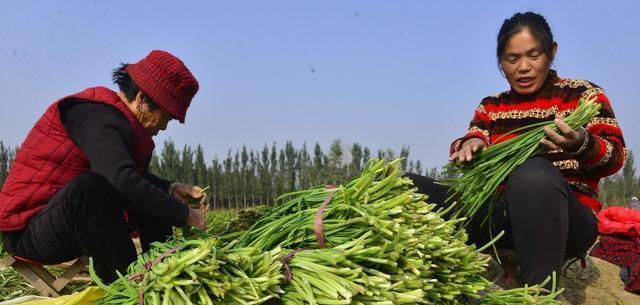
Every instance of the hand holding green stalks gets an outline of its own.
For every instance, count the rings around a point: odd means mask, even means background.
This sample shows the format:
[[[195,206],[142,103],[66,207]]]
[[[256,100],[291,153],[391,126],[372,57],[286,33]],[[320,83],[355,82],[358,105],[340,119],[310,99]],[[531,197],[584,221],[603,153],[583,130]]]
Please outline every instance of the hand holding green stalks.
[[[209,206],[208,197],[206,193],[206,192],[210,187],[211,186],[207,186],[205,187],[200,189],[198,193],[199,194],[201,194],[201,197],[199,199],[199,204],[201,209],[205,212],[207,211]]]
[[[196,186],[192,186],[192,192],[194,191],[197,193],[191,197],[193,198],[188,199],[187,204],[193,209],[199,209],[202,214],[203,221],[209,206],[208,198],[206,194],[206,190],[210,187],[209,186],[202,188]],[[195,237],[189,225],[185,225],[182,229],[183,236],[186,238],[191,238]],[[205,227],[201,228],[202,232],[206,232],[206,222],[204,223]]]
[[[517,136],[504,141],[490,146],[480,153],[458,170],[460,176],[446,181],[453,191],[450,199],[457,195],[460,196],[457,213],[462,214],[470,218],[495,194],[500,185],[517,166],[523,163],[532,156],[545,151],[541,144],[550,149],[571,149],[588,135],[583,131],[575,131],[581,126],[585,125],[599,112],[601,105],[597,103],[595,96],[588,99],[581,99],[576,109],[563,120],[558,118],[553,122],[545,121],[521,127],[503,136],[523,132]],[[548,141],[545,137],[549,137]]]

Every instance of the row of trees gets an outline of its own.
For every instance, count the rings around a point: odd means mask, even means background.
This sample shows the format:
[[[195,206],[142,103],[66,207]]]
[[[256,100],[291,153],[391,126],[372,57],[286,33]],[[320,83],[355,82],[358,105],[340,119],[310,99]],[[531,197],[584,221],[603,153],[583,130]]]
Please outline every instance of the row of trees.
[[[277,196],[295,190],[325,184],[334,184],[342,182],[360,173],[366,161],[372,157],[392,159],[404,157],[401,167],[404,171],[420,174],[436,179],[452,177],[451,167],[446,165],[439,169],[435,167],[425,169],[420,160],[409,160],[409,147],[404,146],[397,152],[391,149],[379,150],[373,154],[369,148],[355,143],[346,148],[340,140],[335,140],[326,153],[317,142],[310,151],[305,143],[301,148],[296,148],[291,141],[285,143],[284,147],[279,147],[275,144],[266,145],[260,150],[255,151],[244,146],[236,151],[229,150],[224,158],[214,157],[209,163],[205,159],[204,152],[199,144],[195,149],[185,144],[180,150],[173,141],[167,141],[158,155],[154,154],[150,166],[151,172],[167,179],[210,187],[209,194],[213,208],[242,208],[259,204],[272,204]],[[622,170],[616,174],[602,180],[600,190],[600,198],[606,205],[625,205],[632,196],[637,196],[640,192],[640,178],[636,177],[633,154],[631,151]],[[0,186],[4,182],[9,166],[17,150],[6,147],[0,140]]]
[[[202,148],[198,146],[194,149],[186,145],[179,150],[172,141],[166,141],[159,155],[154,155],[151,164],[151,172],[171,180],[182,181],[198,185],[206,185],[210,187],[211,202],[214,207],[231,208],[238,208],[260,204],[272,204],[275,198],[279,195],[299,189],[325,184],[335,184],[346,180],[360,173],[366,161],[374,156],[392,159],[399,157],[405,158],[401,166],[406,172],[426,173],[420,160],[408,160],[409,148],[405,146],[397,153],[390,149],[377,151],[373,156],[370,149],[355,143],[346,149],[340,140],[336,140],[330,146],[328,152],[323,151],[317,142],[310,151],[305,143],[301,148],[296,148],[291,141],[285,143],[284,147],[278,147],[275,143],[270,146],[265,144],[261,150],[255,151],[244,146],[236,151],[229,150],[225,158],[221,159],[217,156],[207,165]],[[432,169],[430,173],[437,175],[437,169]]]
[[[635,158],[633,151],[629,150],[625,163],[622,169],[615,174],[601,180],[599,196],[602,202],[607,205],[627,205],[632,197],[640,197],[640,177],[636,177]]]
[[[0,140],[0,188],[6,179],[10,165],[14,158],[17,149],[12,149],[8,147]]]

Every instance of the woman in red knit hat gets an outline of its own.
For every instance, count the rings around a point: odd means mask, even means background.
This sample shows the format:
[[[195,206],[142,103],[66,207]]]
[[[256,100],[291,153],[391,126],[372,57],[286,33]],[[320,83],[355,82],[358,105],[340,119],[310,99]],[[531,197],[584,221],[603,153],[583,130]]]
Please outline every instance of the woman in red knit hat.
[[[584,255],[597,239],[597,219],[594,213],[600,210],[601,204],[597,198],[597,190],[600,179],[616,172],[623,164],[625,153],[624,140],[608,99],[601,88],[589,81],[563,78],[550,68],[556,54],[558,46],[544,17],[532,12],[516,13],[504,21],[497,37],[497,58],[499,66],[510,87],[508,91],[484,98],[477,108],[466,134],[452,143],[450,151],[450,161],[460,163],[470,162],[477,153],[502,140],[501,136],[523,126],[544,121],[554,121],[560,131],[557,133],[546,127],[547,138],[540,142],[549,150],[545,155],[533,157],[515,169],[507,179],[491,214],[492,225],[490,234],[488,226],[480,226],[488,211],[482,209],[468,225],[470,243],[484,244],[503,229],[506,234],[498,243],[499,248],[513,249],[516,257],[516,271],[520,284],[538,284],[554,272],[559,273],[566,260]],[[580,98],[595,96],[602,109],[587,125],[574,130],[561,119],[575,109]],[[427,193],[435,193],[443,203],[447,191],[445,187],[435,185],[424,177],[412,176],[417,186]]]
[[[175,119],[184,122],[187,109],[198,88],[198,82],[180,59],[164,51],[155,50],[136,64],[124,64],[113,72],[113,82],[119,86],[119,93],[103,87],[94,87],[58,100],[49,107],[31,130],[18,151],[0,195],[0,225],[6,250],[16,256],[47,264],[64,262],[84,255],[93,257],[97,274],[107,283],[117,279],[116,270],[126,274],[126,268],[136,257],[136,250],[130,236],[133,229],[139,232],[143,251],[148,250],[151,242],[164,240],[172,234],[172,226],[190,226],[205,230],[203,208],[208,204],[207,197],[199,187],[160,178],[147,171],[154,147],[153,137],[166,128],[169,121]],[[199,200],[202,209],[188,207],[184,202]]]

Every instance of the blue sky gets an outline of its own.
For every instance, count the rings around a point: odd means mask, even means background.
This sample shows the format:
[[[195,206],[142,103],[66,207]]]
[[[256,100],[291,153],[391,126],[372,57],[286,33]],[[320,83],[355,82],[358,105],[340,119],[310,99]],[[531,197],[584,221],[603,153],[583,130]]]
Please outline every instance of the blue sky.
[[[611,100],[629,148],[640,153],[640,109],[635,75],[640,71],[640,1],[630,1],[495,1],[153,1],[3,1],[0,6],[0,140],[12,146],[19,145],[48,104],[61,97],[98,84],[115,89],[110,80],[111,70],[123,62],[135,62],[154,49],[164,49],[180,57],[198,78],[201,88],[188,112],[186,124],[171,123],[168,130],[155,138],[159,148],[168,137],[181,146],[202,144],[209,159],[245,145],[258,150],[266,143],[292,141],[299,148],[305,141],[309,146],[318,141],[326,150],[333,140],[340,139],[347,145],[357,142],[374,150],[390,148],[398,151],[403,144],[411,147],[411,158],[420,158],[426,166],[440,166],[446,163],[450,141],[464,133],[474,109],[482,98],[509,89],[506,80],[500,75],[495,58],[495,39],[502,21],[518,11],[534,10],[547,17],[559,46],[555,67],[561,76],[590,80],[603,87]]]

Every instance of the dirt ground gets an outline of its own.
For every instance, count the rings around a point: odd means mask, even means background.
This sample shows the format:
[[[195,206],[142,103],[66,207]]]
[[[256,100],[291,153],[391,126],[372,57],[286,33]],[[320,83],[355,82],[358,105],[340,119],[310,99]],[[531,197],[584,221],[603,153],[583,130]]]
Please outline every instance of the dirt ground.
[[[626,305],[640,305],[640,295],[633,294],[624,290],[624,284],[619,276],[620,268],[615,265],[594,257],[587,257],[587,267],[583,269],[578,261],[570,266],[566,274],[560,277],[561,285],[565,290],[561,295],[560,299],[563,305],[616,305],[620,300]],[[504,282],[500,280],[503,273],[498,264],[492,261],[486,276],[501,286]]]
[[[587,257],[587,268],[582,268],[579,263],[573,264],[567,272],[566,276],[562,277],[562,286],[566,289],[562,296],[562,303],[568,305],[575,305],[579,304],[590,305],[614,305],[619,300],[629,304],[640,305],[640,295],[633,294],[624,290],[624,284],[619,276],[620,268],[613,264],[595,257]]]

